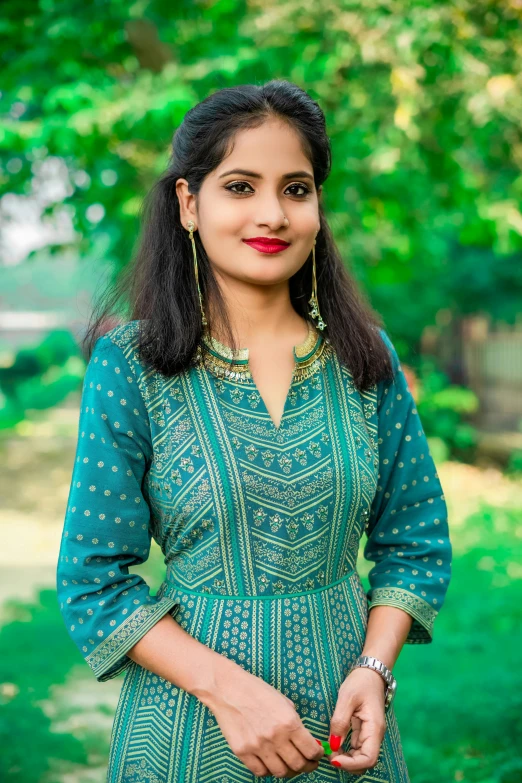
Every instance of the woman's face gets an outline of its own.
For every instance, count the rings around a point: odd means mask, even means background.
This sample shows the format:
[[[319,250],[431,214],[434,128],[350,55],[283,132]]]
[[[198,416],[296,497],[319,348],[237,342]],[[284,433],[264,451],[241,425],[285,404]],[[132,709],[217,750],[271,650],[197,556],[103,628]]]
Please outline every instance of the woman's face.
[[[285,123],[271,119],[259,127],[238,132],[234,140],[234,150],[204,179],[198,198],[197,211],[195,196],[189,194],[186,179],[178,179],[177,186],[182,224],[186,227],[189,220],[193,220],[212,265],[218,277],[260,285],[276,285],[288,280],[305,262],[311,252],[314,240],[320,228],[318,200],[322,188],[315,189],[312,166],[302,150],[298,134]],[[248,245],[243,240],[259,237],[277,238],[290,243],[287,249],[272,254],[263,252]]]

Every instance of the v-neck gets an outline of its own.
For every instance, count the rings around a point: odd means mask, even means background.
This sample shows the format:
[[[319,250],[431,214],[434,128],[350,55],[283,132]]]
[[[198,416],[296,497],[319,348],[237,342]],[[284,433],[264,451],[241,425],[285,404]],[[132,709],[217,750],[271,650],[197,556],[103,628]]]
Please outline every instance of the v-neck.
[[[206,366],[215,371],[218,376],[228,378],[232,381],[247,382],[251,384],[258,396],[264,412],[272,428],[276,434],[280,433],[285,420],[291,394],[298,372],[301,368],[308,367],[323,342],[323,337],[312,322],[308,321],[308,334],[304,341],[293,346],[294,366],[290,383],[287,391],[279,424],[275,424],[250,370],[249,363],[249,348],[232,349],[205,332],[202,338],[203,345],[212,360]]]

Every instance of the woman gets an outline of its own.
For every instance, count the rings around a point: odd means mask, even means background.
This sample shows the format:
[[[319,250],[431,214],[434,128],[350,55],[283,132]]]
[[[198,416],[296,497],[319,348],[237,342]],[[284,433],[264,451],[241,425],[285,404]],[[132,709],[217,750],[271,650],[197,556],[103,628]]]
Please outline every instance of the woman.
[[[83,389],[77,450],[57,571],[58,599],[68,631],[100,682],[126,671],[112,731],[108,779],[110,783],[236,781],[302,776],[310,780],[409,781],[391,698],[396,686],[392,670],[403,643],[428,643],[449,583],[451,554],[445,501],[427,441],[395,350],[379,320],[344,269],[321,206],[322,187],[330,169],[330,149],[322,110],[292,82],[272,81],[262,86],[245,85],[218,91],[189,111],[174,137],[172,160],[148,197],[143,236],[134,262],[89,333],[91,352]],[[157,595],[128,567],[146,561],[153,536],[165,555],[166,576]],[[120,297],[131,303],[130,319],[99,337],[99,327]],[[362,532],[367,534],[363,555],[373,562],[366,595],[355,566]]]

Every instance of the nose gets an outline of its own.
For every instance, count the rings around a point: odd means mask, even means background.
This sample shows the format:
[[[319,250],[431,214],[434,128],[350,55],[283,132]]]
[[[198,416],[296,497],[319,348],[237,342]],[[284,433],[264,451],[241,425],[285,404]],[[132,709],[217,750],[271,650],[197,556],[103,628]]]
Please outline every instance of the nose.
[[[255,221],[256,225],[264,225],[269,226],[272,230],[280,227],[285,224],[285,214],[278,197],[266,195],[259,200],[256,205],[256,216]]]

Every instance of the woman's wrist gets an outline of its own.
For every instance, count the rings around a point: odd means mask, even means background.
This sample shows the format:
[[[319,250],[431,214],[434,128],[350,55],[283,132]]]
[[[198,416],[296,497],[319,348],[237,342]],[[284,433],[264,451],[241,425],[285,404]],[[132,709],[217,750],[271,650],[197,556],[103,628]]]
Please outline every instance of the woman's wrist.
[[[250,674],[234,661],[215,651],[210,651],[214,654],[209,656],[205,674],[194,686],[192,693],[213,712],[219,706],[225,703],[234,685],[239,683],[243,675]]]
[[[206,645],[187,632],[171,615],[167,614],[152,627],[128,652],[129,657],[144,668],[165,679],[193,695],[211,709],[211,705],[215,702],[220,692],[220,683],[236,680],[245,671],[237,664]]]
[[[374,657],[381,661],[392,671],[411,627],[413,617],[403,610],[396,607],[384,605],[378,605],[371,608],[369,612],[365,641],[361,654]]]
[[[346,680],[349,676],[351,679],[360,678],[362,682],[365,680],[369,683],[375,683],[377,688],[380,681],[383,693],[386,691],[386,683],[380,674],[374,670],[366,667],[355,667],[348,673]]]
[[[378,674],[385,686],[384,697],[384,701],[385,711],[389,708],[394,697],[397,687],[397,682],[391,670],[380,660],[373,656],[361,655],[355,661],[352,665],[352,671],[358,668],[366,668],[371,670]]]

